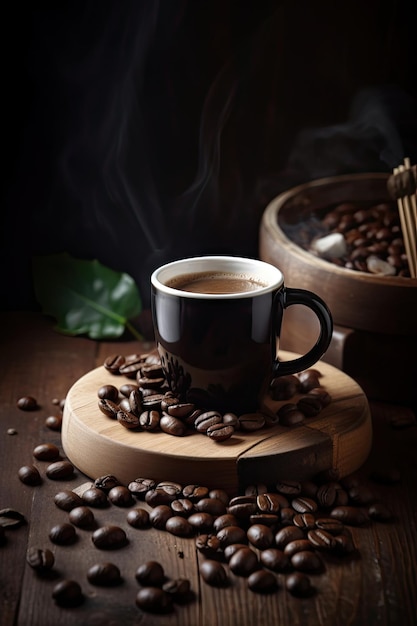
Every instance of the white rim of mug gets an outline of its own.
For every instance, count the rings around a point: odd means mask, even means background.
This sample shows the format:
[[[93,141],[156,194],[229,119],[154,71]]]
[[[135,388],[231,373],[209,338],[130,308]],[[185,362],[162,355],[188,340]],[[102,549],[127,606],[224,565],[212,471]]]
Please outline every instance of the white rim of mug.
[[[274,266],[262,260],[247,257],[220,255],[210,255],[185,258],[170,262],[154,270],[151,276],[151,283],[155,289],[162,293],[183,298],[215,300],[250,298],[271,292],[283,286],[284,278],[282,272]],[[265,287],[245,292],[239,292],[227,294],[208,294],[185,291],[168,286],[164,283],[182,273],[206,272],[204,271],[217,271],[236,272],[246,275],[250,275],[260,280],[268,283]],[[207,263],[211,264],[208,268]]]

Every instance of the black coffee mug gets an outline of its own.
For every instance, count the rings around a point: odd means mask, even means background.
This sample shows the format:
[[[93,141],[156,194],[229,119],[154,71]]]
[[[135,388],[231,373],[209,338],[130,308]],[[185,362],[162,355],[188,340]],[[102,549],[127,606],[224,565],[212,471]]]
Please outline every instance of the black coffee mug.
[[[327,349],[332,337],[333,325],[331,313],[322,299],[312,292],[302,289],[285,287],[283,273],[271,264],[255,259],[231,256],[202,256],[174,261],[156,269],[151,275],[151,303],[155,337],[165,376],[171,390],[184,401],[193,402],[200,408],[215,409],[222,412],[230,411],[239,415],[256,410],[262,394],[273,377],[301,372],[318,362]],[[306,354],[288,361],[280,361],[278,354],[279,341],[284,310],[295,304],[308,306],[316,315],[319,322],[319,335],[316,343]]]

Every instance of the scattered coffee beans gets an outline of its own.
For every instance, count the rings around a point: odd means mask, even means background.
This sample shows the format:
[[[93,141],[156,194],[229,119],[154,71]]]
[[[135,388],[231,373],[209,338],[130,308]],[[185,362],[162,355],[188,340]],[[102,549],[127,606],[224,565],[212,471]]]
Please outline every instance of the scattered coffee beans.
[[[47,572],[53,568],[55,560],[54,555],[51,550],[47,549],[34,548],[30,548],[27,553],[26,559],[28,563],[32,568],[41,573]]]
[[[114,525],[106,525],[95,530],[92,536],[92,541],[96,548],[104,550],[116,550],[125,546],[128,542],[126,534],[124,530],[118,526]]]
[[[71,580],[63,580],[55,585],[52,592],[52,596],[57,604],[63,607],[72,607],[79,606],[85,599],[80,585],[77,581]]]
[[[18,472],[18,476],[21,482],[29,486],[36,486],[42,484],[42,479],[38,469],[32,465],[26,465],[19,468]]]
[[[121,577],[120,570],[117,565],[110,562],[106,562],[102,563],[96,563],[89,568],[87,572],[87,578],[90,583],[99,586],[114,586],[120,584],[122,580]]]
[[[49,443],[43,443],[35,447],[33,451],[33,455],[37,460],[44,461],[50,461],[48,462],[54,461],[58,459],[60,455],[59,448],[55,444]]]
[[[38,409],[39,407],[37,400],[34,397],[30,396],[24,396],[20,398],[19,398],[17,402],[17,405],[19,409],[26,411],[32,411]]]

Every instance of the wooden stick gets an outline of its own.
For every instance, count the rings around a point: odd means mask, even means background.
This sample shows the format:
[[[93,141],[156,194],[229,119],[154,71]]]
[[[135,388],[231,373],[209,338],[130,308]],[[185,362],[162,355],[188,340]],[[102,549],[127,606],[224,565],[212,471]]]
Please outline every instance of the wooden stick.
[[[397,202],[398,206],[402,232],[411,277],[416,278],[417,274],[417,210],[415,211],[410,197],[406,195],[402,198],[398,198]],[[394,173],[403,172],[406,168],[410,167],[408,158],[403,161],[407,166],[402,165],[394,169]]]

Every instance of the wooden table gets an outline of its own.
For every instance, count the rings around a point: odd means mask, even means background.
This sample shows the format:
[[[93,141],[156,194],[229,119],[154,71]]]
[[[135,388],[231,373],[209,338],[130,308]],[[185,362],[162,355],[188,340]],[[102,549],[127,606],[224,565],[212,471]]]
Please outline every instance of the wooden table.
[[[395,514],[395,521],[351,528],[358,551],[353,558],[325,559],[325,572],[311,576],[316,593],[306,598],[293,597],[283,586],[284,575],[278,574],[279,587],[275,593],[264,595],[248,591],[245,578],[231,576],[232,585],[225,589],[210,587],[200,579],[194,539],[177,538],[164,531],[134,529],[126,523],[127,510],[115,506],[95,511],[97,524],[113,523],[124,527],[130,540],[127,547],[110,552],[98,551],[91,542],[91,531],[77,529],[78,541],[73,546],[54,546],[48,538],[49,529],[55,524],[67,521],[68,514],[56,507],[53,496],[64,489],[73,489],[89,480],[77,470],[72,480],[56,481],[45,477],[46,463],[34,460],[33,451],[37,444],[50,442],[60,446],[60,433],[45,426],[45,418],[59,412],[52,400],[64,398],[70,386],[84,374],[103,363],[106,356],[115,353],[144,352],[150,345],[136,342],[95,342],[86,338],[66,337],[55,332],[51,321],[38,313],[1,313],[2,337],[0,347],[0,453],[1,475],[0,508],[11,508],[23,514],[27,523],[15,529],[5,528],[7,540],[0,548],[0,626],[105,626],[139,624],[179,624],[189,626],[317,625],[323,626],[376,624],[409,626],[417,624],[417,518],[417,429],[415,424],[401,427],[401,421],[409,423],[414,417],[410,408],[371,404],[374,434],[372,453],[359,473],[368,482],[372,470],[382,464],[400,471],[401,481],[394,485],[369,484]],[[143,613],[134,603],[139,586],[134,575],[139,564],[151,559],[161,561],[168,577],[186,576],[191,582],[195,598],[166,616]],[[77,608],[59,608],[51,597],[53,586],[63,578],[75,579],[81,584],[86,600]],[[86,571],[94,562],[112,561],[120,568],[123,579],[122,585],[112,588],[92,586],[87,580]],[[27,547],[51,548],[55,555],[55,565],[49,576],[39,576],[26,562]],[[18,468],[35,462],[44,478],[41,486],[27,487],[18,479]],[[26,395],[34,396],[41,406],[37,411],[25,412],[16,407],[17,399]]]

